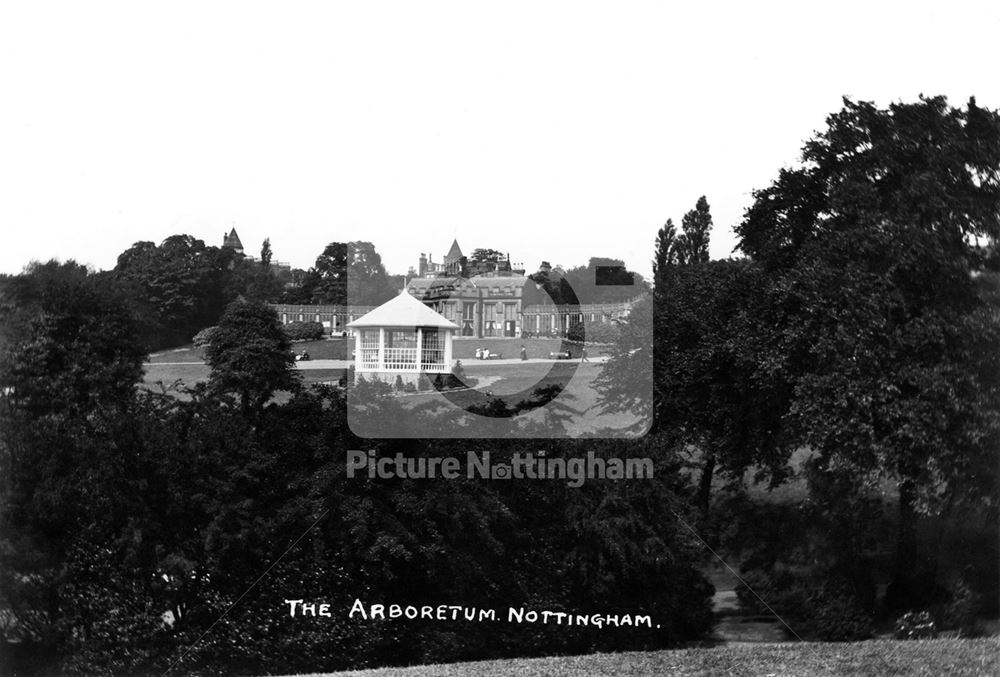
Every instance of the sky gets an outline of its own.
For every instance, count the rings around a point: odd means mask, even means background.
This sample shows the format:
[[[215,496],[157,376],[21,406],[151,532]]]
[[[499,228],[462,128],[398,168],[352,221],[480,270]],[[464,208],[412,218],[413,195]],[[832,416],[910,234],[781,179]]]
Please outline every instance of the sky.
[[[880,104],[943,93],[957,107],[974,95],[981,106],[1000,109],[1000,2],[741,2],[737,3],[429,2],[166,3],[4,3],[0,20],[0,273],[18,273],[30,260],[73,259],[106,270],[132,243],[186,232],[214,246],[234,226],[251,254],[269,237],[276,259],[307,269],[329,241],[371,240],[391,273],[405,273],[425,251],[439,262],[456,236],[466,253],[479,246],[500,249],[533,271],[542,259],[569,267],[598,255],[622,259],[630,268],[648,276],[655,234],[669,216],[676,222],[705,194],[714,217],[711,256],[730,257],[736,244],[732,231],[758,190],[797,162],[802,146],[848,96]]]

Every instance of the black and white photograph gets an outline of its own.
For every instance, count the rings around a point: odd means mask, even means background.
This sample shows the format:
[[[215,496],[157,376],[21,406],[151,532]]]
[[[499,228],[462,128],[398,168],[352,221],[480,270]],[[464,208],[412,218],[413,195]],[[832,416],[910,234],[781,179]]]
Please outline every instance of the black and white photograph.
[[[988,677],[1000,674],[1000,8],[992,2],[507,2],[94,2],[7,3],[0,8],[0,569],[0,676],[438,677],[549,676]]]

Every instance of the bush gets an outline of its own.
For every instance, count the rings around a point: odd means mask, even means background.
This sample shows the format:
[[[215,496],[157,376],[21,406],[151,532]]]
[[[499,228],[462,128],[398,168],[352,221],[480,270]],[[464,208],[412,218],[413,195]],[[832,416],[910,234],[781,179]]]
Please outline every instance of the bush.
[[[936,625],[930,613],[926,611],[915,612],[911,611],[905,614],[896,621],[894,628],[894,636],[898,639],[924,639],[937,637],[937,630]]]
[[[400,392],[404,390],[404,383],[401,377],[398,373],[395,378],[394,387],[393,385],[395,391]]]
[[[301,340],[315,340],[322,339],[324,334],[324,329],[322,324],[318,322],[291,322],[291,323],[283,325],[283,329],[290,340],[296,341]]]
[[[843,583],[831,582],[806,597],[806,611],[808,615],[799,621],[799,626],[808,637],[825,641],[855,641],[871,637],[874,630],[872,614],[865,609],[849,586]]]
[[[950,599],[942,611],[942,620],[945,627],[959,630],[964,637],[976,634],[976,618],[982,605],[980,596],[964,581],[959,581],[950,587]]]
[[[586,338],[587,343],[614,343],[620,340],[621,333],[619,324],[611,322],[593,323],[587,327]]]
[[[217,328],[216,326],[212,326],[203,329],[193,336],[192,342],[195,347],[205,347],[210,343],[213,335]]]
[[[842,579],[829,579],[820,575],[798,577],[783,569],[768,573],[760,570],[754,570],[743,575],[748,585],[741,584],[737,589],[737,596],[746,610],[757,614],[771,614],[769,610],[761,604],[750,588],[767,602],[773,612],[790,625],[803,639],[827,641],[854,641],[871,637],[874,631],[873,614],[862,602],[849,583]]]

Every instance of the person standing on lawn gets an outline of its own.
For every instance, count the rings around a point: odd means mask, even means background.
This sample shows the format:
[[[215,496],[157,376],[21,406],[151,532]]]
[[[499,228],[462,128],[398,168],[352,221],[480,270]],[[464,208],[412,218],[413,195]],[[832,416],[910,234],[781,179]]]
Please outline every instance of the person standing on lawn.
[[[526,348],[524,344],[522,344],[520,348],[520,358],[523,362],[527,360],[527,353]]]
[[[587,354],[587,350],[585,346],[581,348],[581,363],[588,362],[589,362],[589,360]]]

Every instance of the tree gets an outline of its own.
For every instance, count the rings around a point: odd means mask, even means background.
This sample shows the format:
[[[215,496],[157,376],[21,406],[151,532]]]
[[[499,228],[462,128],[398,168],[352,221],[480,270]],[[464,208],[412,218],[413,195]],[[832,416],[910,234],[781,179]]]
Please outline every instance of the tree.
[[[269,268],[272,260],[272,251],[269,238],[266,238],[262,244],[260,255],[260,263],[265,268]]]
[[[246,290],[234,279],[234,270],[241,269],[239,258],[231,248],[207,247],[203,241],[187,235],[173,235],[158,246],[151,242],[138,242],[119,256],[113,275],[132,286],[137,311],[144,320],[144,338],[153,347],[158,348],[187,342],[199,330],[216,323],[227,303]]]
[[[349,257],[348,300],[353,305],[365,305],[378,306],[392,298],[398,293],[399,288],[393,286],[382,262],[381,256],[377,252],[373,244],[365,241],[353,241],[348,244]]]
[[[312,302],[339,305],[380,305],[391,298],[397,292],[391,285],[380,256],[370,242],[353,241],[348,243],[331,242],[317,260],[306,282],[312,289]]]
[[[670,266],[678,264],[678,236],[672,219],[668,218],[664,226],[658,231],[655,243],[655,251],[653,264],[654,286],[657,292],[662,292],[667,284],[667,275]]]
[[[490,248],[476,248],[469,257],[469,262],[491,262],[496,263],[506,259],[506,255],[502,252],[498,250]]]
[[[110,275],[95,274],[71,261],[64,264],[52,262],[32,265],[6,288],[10,302],[0,323],[10,340],[0,362],[0,580],[7,606],[18,620],[13,629],[28,644],[40,643],[47,652],[61,650],[75,638],[93,636],[97,623],[86,605],[77,604],[85,595],[86,565],[73,554],[86,548],[122,562],[115,575],[106,575],[101,582],[108,598],[116,589],[129,587],[127,569],[137,567],[142,555],[124,533],[145,528],[143,457],[134,443],[136,391],[144,357],[136,320],[118,282]]]
[[[1000,232],[1000,116],[970,102],[965,110],[951,108],[944,97],[922,98],[914,103],[898,103],[881,110],[871,103],[845,100],[843,109],[827,119],[827,129],[806,144],[801,168],[782,170],[773,185],[754,193],[755,199],[737,230],[741,249],[768,270],[767,306],[771,316],[769,351],[762,359],[774,381],[786,382],[785,396],[771,403],[782,410],[786,429],[819,453],[819,466],[853,473],[859,482],[876,483],[880,477],[892,477],[898,485],[900,514],[895,578],[889,600],[902,605],[919,600],[932,566],[917,550],[916,522],[920,514],[935,513],[964,500],[997,506],[996,451],[1000,436],[1000,374],[993,347],[1000,338],[997,304],[980,288],[990,248]]]
[[[275,391],[296,389],[298,382],[290,340],[282,328],[274,310],[262,303],[237,301],[229,305],[212,336],[206,352],[206,362],[211,367],[210,384],[215,391],[238,394],[244,414],[259,413]]]
[[[648,285],[640,274],[629,271],[622,260],[602,257],[591,257],[586,266],[578,266],[567,270],[564,276],[578,303],[617,303],[631,301],[649,289]]]
[[[701,196],[698,200],[694,209],[686,213],[682,220],[682,235],[677,238],[677,253],[678,263],[689,264],[705,263],[709,261],[709,235],[712,225],[712,219],[707,201],[705,196]]]
[[[309,281],[312,288],[312,302],[317,303],[339,305],[347,305],[347,283],[348,247],[347,243],[333,242],[328,244],[309,272],[310,276],[315,278],[315,282]]]

